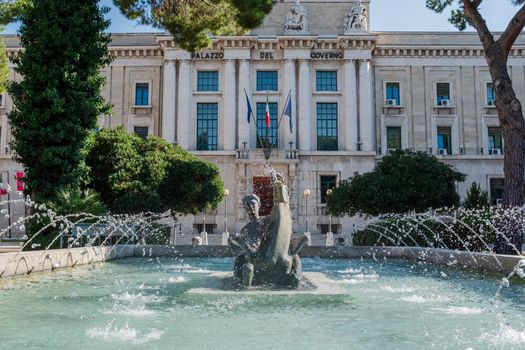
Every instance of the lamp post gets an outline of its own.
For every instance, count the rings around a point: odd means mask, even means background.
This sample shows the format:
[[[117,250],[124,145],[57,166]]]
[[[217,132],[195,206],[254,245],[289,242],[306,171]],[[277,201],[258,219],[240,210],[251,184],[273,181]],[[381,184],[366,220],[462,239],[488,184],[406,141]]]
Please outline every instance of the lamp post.
[[[329,232],[332,233],[332,217],[330,211],[329,214]],[[326,193],[328,197],[329,196],[332,194],[332,189],[328,189]]]
[[[224,197],[225,195],[224,204],[224,208],[225,206],[224,213],[224,230],[222,234],[221,243],[223,245],[228,245],[228,243],[229,235],[227,225],[228,227],[227,211],[228,197],[230,193],[229,189],[224,189]]]
[[[308,233],[310,232],[309,227],[308,209],[308,198],[310,194],[310,190],[308,189],[309,188],[305,189],[303,193],[305,198],[305,206],[306,224],[306,232]]]
[[[227,206],[228,202],[227,202],[230,191],[227,189],[225,189],[224,192],[225,199],[225,203],[224,208],[225,206],[225,210],[224,215],[225,213],[224,222],[224,232],[227,233],[228,233],[227,224],[228,224],[227,211]]]
[[[330,211],[329,214],[329,231],[327,232],[326,241],[326,246],[333,246],[334,244],[333,234],[332,229],[332,217]],[[328,189],[326,192],[327,196],[329,197],[332,193],[332,189]]]

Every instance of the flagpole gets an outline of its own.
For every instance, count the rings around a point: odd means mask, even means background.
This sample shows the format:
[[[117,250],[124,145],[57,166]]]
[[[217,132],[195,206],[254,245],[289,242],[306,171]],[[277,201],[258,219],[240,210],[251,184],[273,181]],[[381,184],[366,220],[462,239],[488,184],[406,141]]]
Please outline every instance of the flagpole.
[[[268,149],[269,155],[271,152],[271,146],[269,143],[269,127],[267,123],[264,124],[266,124],[266,146]],[[269,88],[267,85],[266,107],[266,111],[269,115]],[[269,116],[270,121],[271,123],[271,116]],[[265,117],[266,119],[266,114]],[[266,122],[266,120],[264,121]]]
[[[259,135],[257,125],[257,119],[253,112],[253,110],[250,111],[251,117],[254,121],[256,135],[257,141],[256,139],[256,144],[258,139],[260,145],[263,146],[261,135]],[[245,96],[248,98],[248,95],[246,90],[244,87]],[[246,140],[248,141],[248,144],[250,144],[250,140]],[[255,148],[257,148],[257,145],[255,145]],[[250,104],[250,108],[251,110],[251,105]],[[250,122],[247,123],[251,124]],[[248,99],[247,102],[249,101]]]
[[[291,97],[291,90],[290,88],[288,96],[282,110],[281,116],[280,116],[278,124],[278,130],[279,130],[282,119],[284,115],[284,112]]]

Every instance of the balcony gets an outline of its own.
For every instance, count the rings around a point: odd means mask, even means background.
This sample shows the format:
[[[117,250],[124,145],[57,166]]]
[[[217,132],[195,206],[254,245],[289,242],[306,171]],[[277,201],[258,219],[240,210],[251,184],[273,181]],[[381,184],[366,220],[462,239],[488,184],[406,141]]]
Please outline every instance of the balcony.
[[[237,149],[236,152],[236,160],[242,162],[258,161],[262,162],[266,160],[265,149]],[[272,148],[270,154],[269,160],[272,161],[299,161],[299,150],[295,149],[282,149]]]

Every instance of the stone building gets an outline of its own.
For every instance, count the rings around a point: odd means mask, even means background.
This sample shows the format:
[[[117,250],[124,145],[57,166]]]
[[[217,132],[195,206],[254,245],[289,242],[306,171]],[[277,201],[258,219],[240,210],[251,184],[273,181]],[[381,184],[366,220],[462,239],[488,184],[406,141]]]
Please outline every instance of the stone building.
[[[326,190],[356,173],[370,171],[381,157],[398,148],[430,152],[468,175],[468,180],[457,187],[463,197],[473,180],[489,191],[495,204],[501,199],[503,179],[503,142],[494,103],[494,91],[478,37],[473,33],[369,32],[369,0],[358,1],[338,0],[280,0],[261,27],[244,36],[216,37],[209,49],[192,54],[177,47],[169,35],[155,34],[114,34],[110,50],[115,59],[104,71],[107,80],[103,95],[113,106],[113,116],[100,116],[100,127],[122,127],[141,136],[156,135],[216,164],[220,169],[230,194],[216,211],[182,219],[181,231],[202,230],[205,222],[207,232],[223,232],[226,212],[229,232],[238,231],[246,222],[241,200],[246,193],[259,192],[264,202],[271,201],[264,190],[269,181],[262,147],[269,140],[273,145],[269,163],[284,175],[291,193],[291,206],[295,221],[294,231],[306,231],[306,216],[308,212],[309,230],[314,234],[328,231],[329,219],[325,212]],[[10,135],[5,113],[13,106],[8,96],[3,96],[0,141],[0,170],[13,183],[13,173],[21,168],[11,160],[9,146]],[[518,97],[525,96],[525,37],[521,36],[511,52],[508,64]],[[358,218],[333,219],[333,232],[351,232]],[[19,48],[16,36],[7,36],[6,43],[8,54],[14,54]],[[287,115],[279,122],[289,98],[292,106],[291,131]],[[267,99],[271,118],[270,135],[266,134],[265,117]],[[253,110],[252,121],[247,123],[247,96]],[[13,214],[20,214],[23,209],[17,208]],[[304,195],[306,189],[311,191],[307,199]]]

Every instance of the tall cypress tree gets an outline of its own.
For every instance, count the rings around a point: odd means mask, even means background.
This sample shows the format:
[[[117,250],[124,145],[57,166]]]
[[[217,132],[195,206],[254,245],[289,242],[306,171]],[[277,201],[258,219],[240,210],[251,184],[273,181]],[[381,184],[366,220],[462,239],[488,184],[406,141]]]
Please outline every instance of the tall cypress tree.
[[[39,200],[52,198],[58,189],[64,187],[77,187],[85,174],[82,153],[89,131],[96,126],[97,117],[101,114],[109,112],[109,107],[102,98],[101,91],[104,81],[99,69],[111,62],[107,47],[110,41],[110,35],[103,32],[110,24],[103,18],[108,8],[99,8],[97,0],[35,0],[21,15],[20,39],[23,49],[14,61],[16,72],[22,76],[22,81],[11,83],[8,88],[14,102],[14,109],[8,116],[13,136],[12,147],[15,152],[14,158],[24,166],[26,173],[25,177],[26,191]]]

